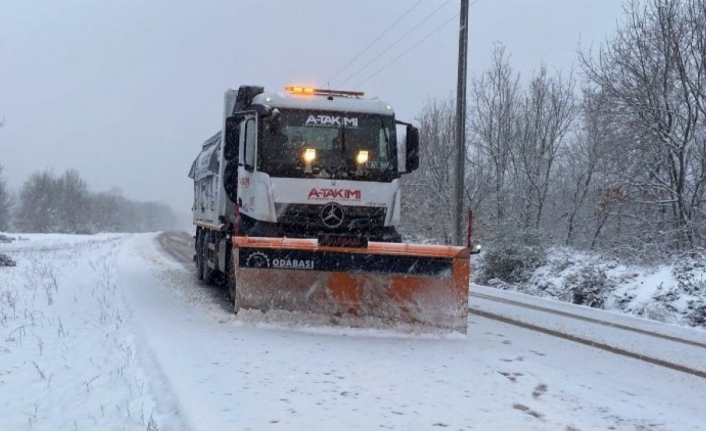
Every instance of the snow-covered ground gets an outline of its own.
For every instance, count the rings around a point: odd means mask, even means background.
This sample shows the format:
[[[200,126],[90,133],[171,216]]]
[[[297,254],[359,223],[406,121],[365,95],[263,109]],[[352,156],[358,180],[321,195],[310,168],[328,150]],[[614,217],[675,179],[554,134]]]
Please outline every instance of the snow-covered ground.
[[[18,263],[16,267],[0,268],[0,430],[49,430],[122,429],[147,430],[161,419],[166,425],[170,418],[160,417],[155,410],[155,399],[148,389],[148,381],[141,367],[137,366],[138,353],[133,342],[133,331],[129,323],[132,319],[131,313],[126,307],[117,283],[116,256],[128,237],[120,235],[72,236],[67,235],[13,235],[17,240],[0,246],[0,251],[7,253]]]
[[[695,250],[678,257],[673,257],[672,262],[652,266],[623,263],[596,253],[582,252],[570,248],[554,247],[549,250],[546,264],[533,271],[529,280],[523,283],[511,284],[491,279],[488,284],[494,287],[569,302],[575,301],[571,291],[585,292],[584,298],[577,301],[596,307],[668,323],[699,328],[706,331],[706,250]],[[483,264],[483,254],[476,258],[481,272]]]
[[[706,413],[703,408],[706,379],[490,319],[471,316],[468,335],[416,335],[379,329],[361,330],[275,323],[264,315],[232,315],[218,290],[195,285],[192,268],[163,251],[154,235],[79,237],[31,237],[28,242],[8,244],[19,266],[0,269],[0,336],[0,429],[302,430],[306,429],[493,430],[706,430]],[[570,330],[608,342],[625,343],[625,334],[615,327],[571,320]],[[635,320],[630,325],[675,336],[702,340],[688,329]],[[670,358],[694,367],[703,364],[694,345],[681,351],[678,344],[668,344]],[[570,326],[559,316],[525,308],[523,317],[559,329]],[[502,291],[503,298],[527,303],[525,296]],[[582,307],[581,311],[598,320],[611,318]],[[644,334],[633,345],[650,347],[650,339]],[[542,306],[544,300],[532,297],[533,304]],[[571,313],[578,307],[562,304]],[[188,257],[188,243],[181,254]]]

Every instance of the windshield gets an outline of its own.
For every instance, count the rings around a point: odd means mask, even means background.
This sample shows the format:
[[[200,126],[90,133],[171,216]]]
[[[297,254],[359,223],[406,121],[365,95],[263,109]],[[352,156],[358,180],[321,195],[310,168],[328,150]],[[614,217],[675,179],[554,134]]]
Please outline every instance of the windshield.
[[[393,143],[396,142],[394,122],[392,115],[381,115],[301,110],[282,110],[278,119],[279,124],[276,128],[269,119],[263,122],[263,128],[261,133],[260,170],[268,173],[273,176],[296,177],[341,178],[374,181],[390,181],[398,176],[396,159],[398,154]]]

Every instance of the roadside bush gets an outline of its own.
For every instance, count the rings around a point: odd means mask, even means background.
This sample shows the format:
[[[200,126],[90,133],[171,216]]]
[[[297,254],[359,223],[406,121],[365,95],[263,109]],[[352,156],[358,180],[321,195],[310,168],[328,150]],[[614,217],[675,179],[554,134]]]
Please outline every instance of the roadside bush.
[[[577,272],[568,276],[564,280],[564,289],[570,296],[572,304],[585,305],[594,308],[604,308],[605,301],[608,294],[614,286],[614,282],[609,278],[604,271],[587,265]]]
[[[528,281],[535,269],[546,263],[546,248],[539,233],[535,230],[504,228],[498,230],[490,239],[490,245],[484,255],[479,277],[479,282],[486,283],[494,278],[507,283],[522,283]]]
[[[706,295],[706,279],[703,277],[706,272],[706,251],[700,248],[696,248],[678,257],[675,262],[672,273],[677,281],[678,289],[683,292],[693,295]]]
[[[686,316],[687,323],[695,327],[706,327],[706,303],[703,301],[690,301],[688,305],[689,309]]]
[[[16,262],[10,257],[4,253],[0,253],[0,267],[12,267],[16,266]]]
[[[635,314],[648,319],[665,323],[672,323],[682,325],[684,325],[683,320],[679,314],[678,310],[671,304],[659,302],[650,302],[640,307],[635,310]]]

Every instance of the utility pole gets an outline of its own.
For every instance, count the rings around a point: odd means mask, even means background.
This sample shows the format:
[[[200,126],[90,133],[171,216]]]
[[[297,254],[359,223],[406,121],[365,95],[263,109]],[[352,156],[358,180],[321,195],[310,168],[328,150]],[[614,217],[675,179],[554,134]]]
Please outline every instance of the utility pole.
[[[461,4],[459,38],[459,50],[457,84],[456,113],[456,132],[455,136],[456,144],[454,154],[455,162],[455,179],[454,186],[453,207],[454,241],[456,245],[464,245],[464,207],[463,203],[464,199],[464,183],[466,154],[465,141],[466,95],[467,67],[468,16],[469,0],[461,0]]]

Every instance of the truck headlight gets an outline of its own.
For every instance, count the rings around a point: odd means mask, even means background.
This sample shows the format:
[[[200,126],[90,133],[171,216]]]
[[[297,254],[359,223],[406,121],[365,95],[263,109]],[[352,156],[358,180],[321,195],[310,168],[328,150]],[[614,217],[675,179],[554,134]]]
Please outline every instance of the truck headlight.
[[[356,162],[359,164],[363,164],[369,161],[369,152],[366,150],[360,150],[357,155],[356,158]]]
[[[305,163],[312,163],[316,158],[316,149],[311,148],[306,148],[302,156]]]

